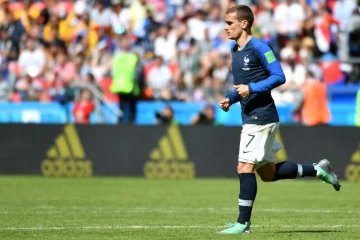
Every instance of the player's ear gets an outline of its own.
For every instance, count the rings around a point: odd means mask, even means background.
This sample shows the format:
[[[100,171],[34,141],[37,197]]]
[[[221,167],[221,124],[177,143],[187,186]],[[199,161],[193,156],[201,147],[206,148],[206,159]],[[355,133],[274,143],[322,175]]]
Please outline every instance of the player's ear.
[[[249,21],[243,20],[241,23],[242,28],[245,29],[246,29],[249,23],[247,22]]]

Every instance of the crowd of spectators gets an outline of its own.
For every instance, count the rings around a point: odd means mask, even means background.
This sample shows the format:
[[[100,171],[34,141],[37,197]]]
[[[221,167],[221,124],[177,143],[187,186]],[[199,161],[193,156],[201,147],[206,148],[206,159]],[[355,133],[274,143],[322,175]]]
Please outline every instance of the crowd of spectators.
[[[229,7],[238,4],[248,4],[256,15],[252,31],[254,36],[269,44],[273,49],[281,63],[287,79],[287,83],[275,90],[273,96],[277,103],[291,103],[296,101],[298,91],[306,80],[307,72],[311,71],[313,76],[328,85],[359,83],[360,77],[360,62],[349,61],[360,56],[360,16],[358,0],[175,0],[79,0],[69,1],[51,0],[37,1],[25,0],[21,1],[1,0],[0,15],[0,101],[67,101],[73,97],[71,88],[78,83],[90,84],[101,90],[109,101],[117,101],[119,97],[111,92],[111,81],[114,66],[120,68],[111,60],[122,51],[122,40],[138,58],[139,62],[137,70],[143,73],[138,81],[139,91],[138,98],[145,100],[171,100],[214,103],[232,88],[231,61],[230,49],[235,43],[227,39],[224,29],[224,14]]]

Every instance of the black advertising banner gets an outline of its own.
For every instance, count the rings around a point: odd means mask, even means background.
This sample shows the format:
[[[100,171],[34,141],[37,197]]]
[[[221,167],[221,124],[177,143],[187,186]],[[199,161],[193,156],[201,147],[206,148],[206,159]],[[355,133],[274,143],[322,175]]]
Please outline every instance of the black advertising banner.
[[[147,178],[190,179],[196,177],[236,177],[236,169],[241,127],[175,126],[119,126],[97,125],[13,125],[0,125],[0,174],[41,174],[46,176],[88,177],[93,175],[104,176],[143,176]],[[281,126],[277,139],[284,147],[276,154],[275,161],[283,161],[287,160],[300,163],[314,163],[324,158],[329,159],[340,178],[346,179],[350,181],[360,181],[360,128],[323,126],[319,127]]]

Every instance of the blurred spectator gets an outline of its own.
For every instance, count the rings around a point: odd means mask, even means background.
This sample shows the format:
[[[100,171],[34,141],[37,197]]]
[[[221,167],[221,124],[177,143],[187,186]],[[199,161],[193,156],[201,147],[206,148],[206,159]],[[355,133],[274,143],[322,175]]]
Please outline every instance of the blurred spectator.
[[[178,47],[179,52],[177,61],[178,61],[180,69],[184,74],[184,78],[186,85],[190,87],[191,86],[193,85],[193,78],[195,74],[199,73],[201,68],[200,61],[200,54],[196,46],[194,46],[191,42],[185,41],[181,41],[183,42],[179,42]]]
[[[345,29],[345,28],[348,23],[348,21],[352,14],[355,9],[356,11],[359,6],[356,5],[356,0],[336,0],[336,1],[333,8],[333,14],[334,18],[338,20],[340,23],[340,27],[342,30]]]
[[[147,9],[146,13],[146,17],[133,31],[136,36],[145,41],[148,46],[145,46],[146,50],[152,49],[153,47],[152,45],[156,43],[153,43],[154,35],[153,35],[158,29],[161,25],[162,24],[155,20],[153,12],[149,9]]]
[[[161,56],[165,63],[168,63],[175,56],[176,44],[177,39],[175,34],[174,31],[171,31],[170,27],[166,25],[162,25],[158,30],[158,36],[155,38],[154,43],[154,51],[155,55],[160,56]]]
[[[75,41],[79,41],[79,33],[85,29],[86,29],[86,22],[88,19],[88,12],[87,6],[85,0],[77,0],[74,5],[73,10],[69,12],[66,16],[65,20],[63,21],[59,27],[59,34],[61,37],[67,44],[76,39]],[[84,35],[85,34],[80,35],[83,37]]]
[[[18,62],[20,68],[20,72],[25,73],[23,72],[33,71],[34,76],[38,76],[42,74],[44,72],[46,64],[46,57],[45,52],[41,49],[39,45],[40,45],[38,41],[32,38],[28,38],[25,43],[25,48],[20,54]]]
[[[62,52],[59,52],[56,57],[56,63],[54,67],[55,79],[54,78],[55,84],[56,85],[60,87],[67,86],[68,86],[73,82],[76,74],[76,69],[74,63],[70,61],[66,53]]]
[[[177,125],[180,123],[174,119],[174,109],[169,106],[165,106],[165,108],[160,112],[156,112],[155,117],[156,115],[156,119],[155,124],[160,125]]]
[[[46,25],[51,17],[51,16],[55,15],[59,17],[60,19],[64,18],[66,14],[66,10],[62,7],[60,7],[60,1],[62,0],[44,0],[45,8],[41,10],[40,15],[37,21],[43,25]]]
[[[126,122],[134,123],[136,116],[136,102],[140,94],[139,81],[141,80],[136,78],[138,77],[137,70],[137,65],[139,64],[139,60],[137,55],[131,51],[131,44],[129,40],[128,36],[125,35],[120,38],[120,42],[121,52],[114,55],[112,62],[112,72],[113,80],[111,86],[111,92],[115,93],[119,95],[120,103],[120,109],[123,114],[119,119],[119,123],[128,123]],[[126,109],[129,107],[131,109]]]
[[[340,70],[341,63],[337,57],[330,53],[323,55],[320,60],[319,65],[322,70],[323,74],[323,79],[325,84],[328,85],[343,84],[345,81],[345,77],[344,73]]]
[[[194,117],[191,121],[191,125],[209,125],[214,126],[221,125],[216,121],[215,116],[215,110],[213,105],[206,105],[203,110]]]
[[[26,31],[24,27],[20,21],[15,19],[12,12],[10,10],[6,9],[5,10],[5,19],[2,23],[2,27],[8,30],[8,35],[12,41],[13,41],[17,44],[19,44],[22,36]]]
[[[337,33],[339,42],[338,47],[339,47],[338,51],[338,55],[341,59],[345,60],[348,59],[349,48],[348,41],[348,37],[345,31],[346,27],[351,16],[354,10],[357,10],[358,6],[356,6],[356,0],[337,0],[334,4],[332,15],[339,21],[339,32]]]
[[[213,80],[211,77],[207,77],[203,78],[202,76],[198,75],[194,77],[194,83],[192,91],[191,101],[205,104],[208,103],[213,103],[214,101],[215,94],[215,90],[213,87]]]
[[[328,106],[326,85],[318,79],[314,78],[313,74],[308,70],[306,80],[302,86],[302,96],[296,104],[296,107],[293,112],[293,115],[297,115],[298,119],[306,126],[313,126],[317,125],[326,124],[330,121],[330,111]]]
[[[110,9],[106,8],[105,5],[104,0],[95,0],[95,4],[93,9],[91,10],[90,15],[91,21],[102,27],[109,27],[111,22],[110,17],[112,13]]]
[[[189,29],[189,33],[191,37],[197,41],[203,41],[204,39],[204,34],[205,30],[207,27],[205,20],[205,12],[202,10],[197,10],[197,11],[194,16],[187,21],[187,24]]]
[[[125,32],[126,31],[130,31],[131,27],[130,16],[130,12],[128,8],[124,7],[122,0],[111,0],[112,8],[112,10],[110,14],[110,21],[112,28],[113,32],[117,34],[121,34]]]
[[[356,9],[358,10],[354,10],[348,21],[348,23],[346,26],[346,31],[348,32],[349,36],[348,35],[349,41],[349,55],[353,57],[360,57],[360,9]]]
[[[173,100],[179,101],[183,101],[185,102],[190,101],[191,96],[191,92],[189,87],[187,87],[185,82],[184,80],[184,76],[185,75],[181,74],[176,83],[177,84],[172,85],[172,90]]]
[[[130,12],[131,25],[133,29],[139,28],[138,27],[138,25],[141,24],[146,17],[146,13],[150,8],[150,10],[154,8],[153,5],[149,5],[146,0],[133,0],[129,8]]]
[[[101,79],[106,76],[110,76],[111,74],[111,65],[112,55],[110,51],[109,53],[109,46],[108,39],[105,38],[97,44],[97,45],[93,51],[91,57],[91,71],[94,75],[96,79]]]
[[[276,33],[275,26],[273,22],[273,13],[274,5],[272,1],[270,0],[261,0],[259,5],[259,9],[257,11],[257,16],[255,20],[255,25],[259,26],[262,38],[263,41],[266,42],[272,46],[276,52],[279,50],[276,42],[272,42],[277,39],[276,38]]]
[[[162,98],[161,94],[163,89],[165,88],[169,88],[172,80],[172,74],[170,69],[166,64],[165,65],[161,56],[156,56],[153,64],[148,73],[147,80],[147,87],[151,89],[153,93],[152,95],[153,99],[159,100]]]
[[[206,28],[204,31],[204,40],[200,42],[199,43],[198,41],[196,46],[199,50],[199,54],[201,58],[208,58],[209,53],[213,50],[214,42],[210,37],[210,33],[209,28]],[[207,60],[205,59],[204,59],[205,61]]]
[[[11,96],[12,90],[10,84],[2,78],[0,78],[0,102],[5,102],[9,101]]]
[[[16,20],[19,20],[29,34],[32,30],[33,26],[33,24],[40,14],[40,9],[36,8],[32,3],[32,0],[23,0],[22,3],[23,3],[22,7],[13,12],[13,15]]]
[[[299,55],[300,61],[305,65],[310,63],[313,62],[315,48],[315,44],[314,40],[310,37],[309,38],[308,36],[303,38],[300,44]]]
[[[1,0],[0,3],[0,24],[1,26],[6,19],[6,13],[8,9],[9,5],[9,0]]]
[[[213,40],[218,36],[220,32],[224,31],[225,24],[221,14],[221,8],[217,5],[216,5],[212,7],[209,18],[206,22],[206,28],[208,31],[209,39]]]
[[[40,94],[43,89],[43,83],[40,78],[35,78],[35,76],[30,72],[24,74],[23,78],[19,79],[16,83],[15,88],[20,96],[21,100],[24,101],[39,101],[40,99]]]
[[[74,107],[72,112],[74,117],[75,123],[79,124],[89,124],[90,122],[90,116],[91,114],[94,110],[94,104],[92,99],[92,95],[89,89],[85,88],[81,90],[81,92],[80,99],[74,103]]]
[[[4,27],[1,27],[0,30],[0,51],[1,61],[4,62],[16,61],[18,59],[19,53],[19,47],[17,43],[10,39],[8,33],[8,29]]]
[[[314,33],[316,41],[316,44],[319,50],[322,54],[330,52],[335,55],[337,55],[338,45],[338,40],[332,27],[333,26],[339,26],[340,22],[336,19],[327,11],[326,4],[324,1],[323,3],[319,3],[319,9],[317,13],[317,15],[315,19],[315,26]]]
[[[275,89],[272,93],[275,103],[285,103],[290,104],[295,102],[300,92],[301,86],[304,82],[306,77],[306,67],[302,64],[296,60],[296,53],[292,45],[290,44],[286,48],[282,49],[281,53],[280,53],[282,61],[281,60],[281,65],[283,69],[286,78],[286,82],[282,85]]]
[[[254,35],[272,47],[284,70],[288,82],[273,92],[276,103],[294,104],[301,96],[301,87],[305,80],[306,69],[310,69],[314,77],[328,86],[360,83],[360,62],[355,57],[360,57],[360,17],[358,0],[300,0],[241,0],[225,0],[219,1],[193,0],[189,1],[181,0],[73,0],[69,1],[55,0],[17,1],[15,6],[12,1],[2,0],[0,6],[0,61],[1,87],[11,94],[10,101],[29,100],[68,102],[72,100],[74,87],[85,82],[100,87],[110,101],[116,102],[120,95],[120,108],[124,110],[125,115],[120,121],[134,121],[136,102],[139,97],[143,100],[184,101],[191,101],[204,104],[212,103],[227,91],[232,89],[231,59],[230,50],[235,41],[229,40],[224,29],[224,16],[227,9],[237,4],[248,4],[255,13],[255,20],[252,31]],[[130,114],[126,109],[130,106]]]
[[[44,25],[42,33],[42,38],[45,43],[50,44],[57,39],[58,39],[59,33],[58,33],[60,25],[60,20],[58,15],[56,14],[52,14],[49,18],[46,25]]]
[[[227,65],[227,56],[225,55],[221,55],[215,60],[214,67],[212,72],[212,76],[214,79],[218,79],[223,83],[225,82],[230,70],[229,71],[229,67]]]
[[[281,3],[275,8],[274,15],[275,27],[278,33],[278,39],[280,46],[285,46],[285,41],[290,39],[294,39],[300,36],[302,29],[305,16],[304,10],[300,4],[295,0],[281,0]]]

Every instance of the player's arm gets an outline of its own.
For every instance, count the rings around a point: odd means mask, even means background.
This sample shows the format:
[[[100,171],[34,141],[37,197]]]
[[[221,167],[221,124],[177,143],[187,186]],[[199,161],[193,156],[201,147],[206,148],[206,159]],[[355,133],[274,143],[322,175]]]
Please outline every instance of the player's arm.
[[[257,44],[260,46],[254,46],[255,55],[260,62],[264,69],[269,73],[269,77],[259,82],[248,84],[250,94],[251,93],[260,93],[269,91],[285,83],[285,76],[279,62],[276,58],[272,50],[268,45],[264,44]]]
[[[240,101],[240,96],[237,92],[235,88],[234,90],[226,94],[226,99],[227,97],[230,101],[230,103],[231,105],[235,103]]]

